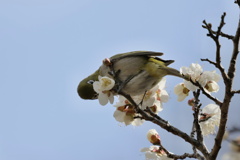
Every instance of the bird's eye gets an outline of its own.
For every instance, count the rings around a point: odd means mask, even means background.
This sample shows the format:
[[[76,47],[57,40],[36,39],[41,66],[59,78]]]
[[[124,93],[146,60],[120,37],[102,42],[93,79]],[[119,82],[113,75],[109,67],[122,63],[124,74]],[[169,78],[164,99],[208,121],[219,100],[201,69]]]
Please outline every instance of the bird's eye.
[[[92,84],[96,81],[93,80],[90,80],[86,83],[91,84]]]

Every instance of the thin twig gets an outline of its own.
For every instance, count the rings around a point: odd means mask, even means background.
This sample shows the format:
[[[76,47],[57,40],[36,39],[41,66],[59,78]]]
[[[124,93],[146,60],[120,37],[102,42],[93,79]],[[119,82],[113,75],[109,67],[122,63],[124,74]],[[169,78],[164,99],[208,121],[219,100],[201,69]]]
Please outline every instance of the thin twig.
[[[201,59],[201,61],[205,61],[210,62],[208,63],[215,65],[213,66],[217,67],[217,63],[212,61],[207,58],[205,59]]]
[[[235,94],[240,94],[240,90],[233,90],[232,93]]]
[[[195,82],[190,79],[190,82],[196,86],[199,87],[199,88],[206,97],[207,97],[216,103],[216,104],[220,106],[222,103],[221,101],[214,97],[212,95],[205,91],[205,89],[198,83],[200,82]]]
[[[197,158],[201,157],[202,160],[204,159],[202,156],[197,153],[189,154],[191,153],[185,153],[182,155],[178,155],[171,153],[160,143],[159,145],[161,150],[162,150],[166,153],[169,158],[173,158],[175,160],[179,159],[192,158]]]
[[[209,36],[214,40],[216,47],[216,62],[211,61],[207,59],[203,59],[203,61],[207,61],[212,64],[214,64],[215,67],[218,68],[221,73],[222,76],[225,84],[228,82],[228,76],[225,71],[226,70],[222,67],[221,63],[221,59],[220,50],[221,46],[219,41],[219,37],[221,34],[221,29],[223,28],[224,24],[225,24],[224,19],[226,15],[225,11],[221,17],[221,20],[217,31],[214,31],[210,28],[213,27],[204,20],[203,23],[204,23],[203,28],[207,29],[208,31],[207,37],[208,36]]]

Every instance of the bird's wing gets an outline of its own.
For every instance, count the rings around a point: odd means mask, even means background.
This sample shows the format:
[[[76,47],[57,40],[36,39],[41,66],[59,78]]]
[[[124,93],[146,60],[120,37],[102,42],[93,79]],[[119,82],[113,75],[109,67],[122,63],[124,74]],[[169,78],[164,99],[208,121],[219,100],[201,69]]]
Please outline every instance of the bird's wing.
[[[128,57],[143,56],[149,57],[158,56],[162,56],[163,54],[162,52],[146,51],[131,51],[133,52],[122,53],[115,55],[110,58],[113,62],[114,61],[124,58]]]

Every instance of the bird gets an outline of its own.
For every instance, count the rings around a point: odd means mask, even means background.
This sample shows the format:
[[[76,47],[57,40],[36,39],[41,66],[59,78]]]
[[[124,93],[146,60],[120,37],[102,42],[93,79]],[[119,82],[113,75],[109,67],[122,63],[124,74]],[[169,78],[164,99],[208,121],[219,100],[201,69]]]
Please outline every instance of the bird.
[[[106,76],[113,79],[117,77],[118,81],[121,82],[120,86],[118,89],[127,94],[134,96],[142,94],[149,90],[159,83],[164,76],[170,75],[186,79],[179,71],[175,69],[167,66],[174,62],[174,60],[164,60],[158,57],[163,55],[163,52],[145,51],[133,51],[129,52],[117,54],[107,59],[107,65],[106,61],[92,74],[82,80],[79,84],[77,88],[78,95],[83,99],[97,99],[98,95],[93,88],[93,82],[98,81],[98,76]],[[116,74],[114,76],[113,72],[114,70]]]

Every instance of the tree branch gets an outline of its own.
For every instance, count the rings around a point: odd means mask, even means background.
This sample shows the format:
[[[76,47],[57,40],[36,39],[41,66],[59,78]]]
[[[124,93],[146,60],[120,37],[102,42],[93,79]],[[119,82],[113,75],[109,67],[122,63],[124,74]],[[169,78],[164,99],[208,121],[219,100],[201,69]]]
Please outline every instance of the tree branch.
[[[240,90],[233,90],[232,93],[235,94],[240,94]]]
[[[205,90],[199,83],[200,82],[195,82],[190,79],[190,82],[196,86],[199,87],[199,88],[205,96],[212,100],[213,101],[218,105],[221,105],[223,103],[221,101],[211,95],[207,92]]]
[[[191,154],[189,153],[185,153],[182,155],[178,155],[170,153],[164,146],[163,148],[163,146],[161,143],[159,144],[160,148],[161,149],[166,153],[169,158],[173,158],[174,160],[177,159],[175,160],[179,159],[192,158],[199,158],[200,160],[204,160],[204,156],[203,158],[200,154],[196,153]]]
[[[139,108],[139,107],[136,103],[132,98],[131,96],[121,91],[117,94],[124,96],[135,108],[137,113],[141,114],[141,115],[145,120],[150,121],[155,124],[156,124],[167,131],[179,137],[180,137],[192,145],[196,146],[197,149],[201,151],[204,155],[205,156],[209,156],[209,153],[205,146],[200,143],[199,142],[199,141],[191,137],[182,131],[176,128],[168,123],[165,123],[168,121],[163,121],[154,116],[154,117],[146,113],[146,112]]]
[[[234,79],[236,67],[236,61],[239,51],[239,46],[240,28],[240,21],[239,21],[236,33],[233,39],[233,51],[227,75],[227,79],[226,77],[222,77],[224,78],[225,86],[225,94],[223,102],[221,106],[221,116],[219,128],[215,141],[214,145],[210,154],[210,158],[215,160],[221,147],[223,136],[225,132],[226,124],[227,123],[229,106],[234,93],[232,90],[233,79]],[[237,2],[239,2],[238,0]]]
[[[194,117],[194,125],[196,130],[197,136],[197,140],[201,143],[203,144],[203,137],[200,125],[199,124],[199,112],[201,105],[200,103],[199,105],[199,101],[200,89],[198,89],[197,92],[193,92],[194,98],[195,98],[194,107],[194,115],[193,113]]]
[[[203,22],[204,24],[202,27],[208,30],[208,32],[207,36],[209,36],[214,40],[216,47],[216,62],[211,61],[207,59],[203,59],[203,61],[207,61],[211,64],[212,64],[217,68],[218,68],[223,78],[225,84],[227,83],[228,79],[229,79],[227,74],[226,74],[224,69],[221,64],[221,59],[220,50],[221,46],[219,40],[219,36],[220,36],[222,32],[221,31],[223,27],[225,24],[224,19],[226,15],[225,11],[221,17],[221,20],[217,31],[214,31],[210,28],[213,27],[204,20]],[[232,38],[233,40],[233,37]]]

